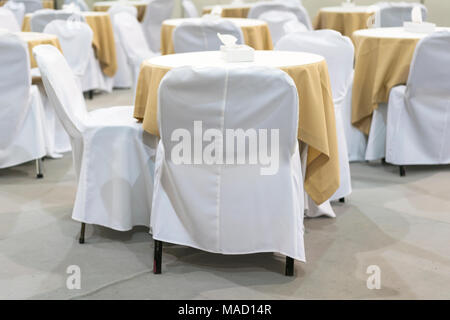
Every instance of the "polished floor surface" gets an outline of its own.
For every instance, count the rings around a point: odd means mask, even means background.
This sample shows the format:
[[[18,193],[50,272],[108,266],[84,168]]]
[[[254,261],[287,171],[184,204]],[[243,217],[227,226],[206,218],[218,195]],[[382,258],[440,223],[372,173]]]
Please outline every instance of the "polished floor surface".
[[[337,219],[322,218],[305,220],[307,264],[296,262],[295,277],[283,277],[284,257],[272,254],[259,254],[240,256],[225,256],[212,254],[181,246],[165,246],[163,257],[163,275],[152,275],[153,244],[147,228],[136,228],[132,231],[123,233],[96,226],[87,226],[85,245],[77,244],[80,224],[70,219],[76,188],[70,153],[61,160],[44,160],[45,176],[43,180],[36,180],[34,162],[12,168],[0,170],[0,299],[126,299],[361,299],[450,298],[450,166],[422,167],[407,167],[407,177],[400,178],[396,167],[375,163],[351,164],[353,193],[345,204],[334,203]],[[89,104],[90,109],[106,106],[131,104],[130,90],[121,90],[109,95],[97,95]],[[380,269],[381,289],[369,290],[366,284],[368,266],[376,266]],[[81,273],[81,289],[67,289],[68,266],[79,266]]]

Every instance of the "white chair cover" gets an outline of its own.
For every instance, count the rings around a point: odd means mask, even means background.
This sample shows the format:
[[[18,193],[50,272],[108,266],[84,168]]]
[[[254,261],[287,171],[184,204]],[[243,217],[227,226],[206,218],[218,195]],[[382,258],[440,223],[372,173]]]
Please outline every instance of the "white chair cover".
[[[302,5],[289,2],[277,1],[273,1],[269,2],[264,2],[258,3],[251,8],[248,14],[248,18],[259,19],[260,15],[267,11],[274,11],[272,10],[281,11],[285,11],[294,13],[297,17],[298,20],[306,26],[307,26],[308,30],[313,30],[311,22],[308,14],[306,10]]]
[[[14,14],[19,25],[20,27],[22,24],[25,13],[25,7],[24,3],[18,2],[12,1],[14,0],[11,0],[7,1],[3,7],[3,8],[8,9]]]
[[[303,234],[303,187],[297,137],[298,115],[298,99],[297,90],[291,78],[281,70],[262,67],[199,68],[181,67],[170,70],[163,79],[159,87],[158,121],[162,140],[158,146],[155,176],[155,186],[151,222],[151,228],[154,239],[193,247],[212,252],[227,254],[242,254],[260,252],[278,252],[301,261],[305,261]],[[193,136],[193,122],[201,120],[204,130],[215,129],[212,140],[222,141],[224,146],[230,141],[220,137],[229,129],[268,129],[267,137],[272,135],[271,129],[279,129],[279,169],[274,175],[261,175],[260,168],[267,167],[259,164],[177,164],[171,154],[177,144],[171,136],[181,127],[185,134]],[[233,152],[223,154],[224,158],[236,160],[237,155]],[[246,160],[253,153],[245,149]],[[190,145],[189,136],[184,136],[186,143]],[[220,144],[216,150],[221,150]]]
[[[0,168],[10,167],[15,165],[40,158],[46,155],[46,147],[44,130],[45,126],[42,103],[37,88],[31,85],[29,54],[27,46],[19,37],[11,33],[0,30],[0,143]]]
[[[12,1],[20,3],[23,3],[25,7],[25,14],[30,13],[32,13],[43,8],[41,0],[9,0]]]
[[[6,8],[0,7],[0,28],[5,29],[11,32],[20,32],[21,29],[13,12]]]
[[[411,21],[411,13],[412,9],[416,6],[420,6],[422,11],[422,17],[425,22],[427,14],[427,9],[424,5],[419,3],[405,2],[382,2],[374,4],[377,9],[375,12],[375,22],[374,27],[402,27],[404,21]]]
[[[136,86],[141,64],[143,60],[156,56],[147,45],[143,31],[141,28],[140,24],[135,17],[126,12],[121,12],[114,15],[114,24],[121,44],[127,57],[128,63],[132,70],[133,88],[136,88]]]
[[[333,30],[320,30],[314,31],[290,34],[282,38],[278,43],[275,50],[298,51],[303,51],[318,54],[324,57],[327,62],[332,90],[334,104],[335,106],[336,126],[338,143],[340,170],[340,187],[329,200],[336,200],[351,194],[351,180],[346,137],[344,126],[344,110],[351,110],[351,106],[350,102],[347,98],[351,92],[353,81],[354,47],[350,39]],[[351,121],[346,119],[349,126]]]
[[[184,16],[190,18],[195,18],[199,16],[197,9],[193,2],[190,0],[182,0],[182,5],[184,12]]]
[[[286,21],[283,26],[284,32],[284,34],[288,34],[292,33],[309,31],[307,27],[302,23],[297,20],[288,20],[290,21]]]
[[[82,11],[89,11],[89,8],[84,0],[65,0],[64,3],[68,5],[68,4],[72,4],[72,3]]]
[[[84,17],[80,13],[68,12],[61,10],[46,9],[42,9],[32,14],[30,21],[31,31],[34,32],[43,32],[46,25],[54,20],[62,20],[75,19],[79,21],[85,21]]]
[[[221,42],[217,35],[217,33],[234,35],[237,39],[237,44],[243,44],[244,40],[241,28],[229,20],[221,19],[213,19],[215,20],[203,19],[199,19],[195,21],[187,21],[182,23],[175,28],[173,32],[174,53],[179,53],[199,51],[211,51],[220,50]]]
[[[142,23],[142,27],[149,47],[153,52],[160,53],[161,45],[160,41],[161,37],[161,26],[163,21],[168,19],[172,17],[174,6],[174,0],[150,0],[150,2],[148,3]]]
[[[117,69],[116,73],[114,77],[114,87],[119,88],[129,88],[133,86],[133,72],[128,63],[126,54],[125,53],[118,34],[118,31],[114,22],[114,15],[121,12],[127,12],[133,16],[137,18],[137,11],[136,7],[123,3],[115,4],[108,9],[108,12],[112,21],[114,30],[115,45],[116,49]]]
[[[395,165],[438,164],[450,164],[450,67],[450,31],[441,31],[424,38],[417,45],[411,65],[409,76],[406,86],[399,86],[392,89],[390,95],[388,108],[386,161]]]
[[[274,47],[278,41],[286,34],[285,29],[285,23],[292,21],[302,24],[298,20],[296,15],[294,13],[287,11],[270,10],[261,14],[258,18],[268,23],[272,40]]]
[[[91,224],[102,225],[117,230],[128,230],[137,225],[149,226],[153,188],[153,181],[154,159],[156,148],[157,138],[143,132],[142,125],[137,123],[132,117],[133,107],[116,107],[99,109],[88,113],[86,107],[83,96],[77,85],[75,78],[63,56],[54,46],[42,45],[32,49],[41,72],[44,85],[48,95],[55,107],[58,115],[64,127],[71,137],[75,170],[78,182],[77,192],[72,216],[75,220]]]

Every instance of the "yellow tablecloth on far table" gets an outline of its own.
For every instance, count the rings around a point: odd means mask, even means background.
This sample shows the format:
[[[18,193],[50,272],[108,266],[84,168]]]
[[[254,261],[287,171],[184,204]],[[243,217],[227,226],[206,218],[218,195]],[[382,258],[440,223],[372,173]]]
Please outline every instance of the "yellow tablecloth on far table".
[[[229,18],[229,20],[240,26],[244,37],[245,43],[256,50],[272,50],[273,48],[272,40],[268,26],[266,22],[258,20],[237,18]],[[188,18],[186,19],[171,19],[163,22],[161,30],[161,51],[163,55],[174,53],[174,47],[172,35],[175,28],[184,21],[194,21],[202,18]]]
[[[336,132],[334,107],[327,65],[322,57],[311,63],[302,64],[308,54],[302,53],[275,51],[255,51],[255,62],[249,65],[279,65],[279,68],[289,74],[295,82],[299,96],[299,119],[298,138],[309,146],[308,150],[307,165],[305,177],[305,189],[313,200],[317,203],[321,203],[327,200],[335,193],[340,184],[338,150]],[[160,62],[172,60],[178,60],[178,65],[196,65],[194,61],[200,61],[204,64],[221,65],[225,62],[221,60],[220,52],[200,52],[163,56],[145,61],[142,64],[137,86],[134,113],[134,117],[143,122],[144,130],[155,135],[159,135],[157,119],[157,104],[159,84],[166,73],[173,67]],[[298,65],[283,66],[287,58],[292,59],[292,55],[296,55],[295,60],[300,61]]]
[[[408,78],[412,58],[417,44],[420,39],[426,36],[427,34],[406,32],[403,28],[376,28],[356,31],[353,35],[353,40],[355,44],[355,67],[354,82],[352,96],[352,124],[365,134],[369,134],[372,116],[373,111],[378,108],[378,103],[387,103],[391,89],[395,86],[405,84]],[[438,28],[439,31],[444,28]]]
[[[96,56],[100,63],[101,68],[104,74],[110,77],[114,76],[117,70],[117,63],[116,52],[113,29],[109,14],[102,12],[82,12],[82,14],[93,31],[93,45]],[[31,31],[30,21],[31,17],[31,14],[26,14],[23,21],[22,31],[27,32]]]
[[[330,29],[335,30],[346,36],[351,37],[353,33],[358,30],[367,28],[367,22],[372,15],[374,15],[374,10],[369,7],[361,6],[357,6],[353,7],[327,7],[320,10],[313,22],[314,29]]]
[[[250,3],[245,4],[245,3],[241,4],[229,4],[219,5],[222,9],[222,17],[235,18],[247,18],[249,12],[251,7],[254,5]],[[203,10],[202,14],[207,14],[211,13],[212,9],[215,6],[207,6],[203,8]]]
[[[136,7],[137,11],[137,17],[138,21],[142,21],[144,17],[147,6],[148,3],[143,1],[132,1],[131,0],[124,2],[127,4]],[[95,2],[93,8],[94,11],[104,12],[108,11],[109,8],[116,3],[120,3],[117,1],[103,1],[99,2]]]
[[[29,32],[18,32],[14,34],[16,34],[24,41],[28,44],[29,51],[30,57],[30,64],[31,68],[36,68],[37,65],[32,53],[32,49],[36,46],[45,44],[52,45],[56,47],[61,51],[61,47],[57,36],[49,34]]]
[[[42,0],[42,2],[43,8],[50,9],[54,9],[54,1],[52,0]],[[3,6],[7,1],[8,0],[0,0],[0,6]]]

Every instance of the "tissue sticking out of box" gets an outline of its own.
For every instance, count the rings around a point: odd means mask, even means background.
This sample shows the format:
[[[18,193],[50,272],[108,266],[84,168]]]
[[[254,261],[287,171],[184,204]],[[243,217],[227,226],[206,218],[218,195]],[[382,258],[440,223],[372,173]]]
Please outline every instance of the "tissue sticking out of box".
[[[236,44],[237,38],[232,35],[227,34],[223,34],[217,33],[218,37],[223,44],[219,47],[223,58],[226,62],[250,62],[254,61],[254,49],[246,45],[242,45]]]
[[[417,23],[422,23],[423,21],[422,15],[422,11],[420,6],[414,6],[411,12],[411,16],[412,22]]]

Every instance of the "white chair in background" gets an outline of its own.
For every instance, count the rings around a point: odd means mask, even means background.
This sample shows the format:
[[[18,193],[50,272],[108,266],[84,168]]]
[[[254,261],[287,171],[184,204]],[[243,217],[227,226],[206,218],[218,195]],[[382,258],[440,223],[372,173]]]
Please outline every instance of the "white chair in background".
[[[286,34],[294,33],[299,32],[304,32],[309,31],[307,27],[302,23],[297,20],[294,21],[292,20],[285,22],[283,26],[284,32]]]
[[[173,41],[175,53],[179,53],[199,51],[210,51],[219,50],[222,43],[218,37],[217,33],[232,35],[237,38],[237,44],[244,44],[244,38],[241,28],[229,20],[219,18],[214,20],[204,19],[199,19],[195,21],[187,21],[182,23],[175,28],[173,32]]]
[[[290,2],[274,1],[269,2],[264,2],[258,3],[251,8],[248,14],[248,18],[257,19],[265,12],[270,11],[281,11],[290,12],[294,13],[297,17],[298,21],[304,24],[309,30],[313,30],[311,22],[308,14],[306,10],[302,5],[298,4],[294,4]]]
[[[161,44],[161,26],[163,21],[168,19],[172,17],[174,6],[174,0],[150,0],[147,6],[144,17],[142,22],[142,26],[149,48],[154,52],[159,53]]]
[[[128,63],[132,71],[133,88],[135,90],[142,61],[150,58],[156,55],[147,45],[143,31],[140,24],[135,17],[127,12],[121,12],[114,15],[114,24],[121,44],[127,58]]]
[[[21,29],[13,12],[8,9],[6,9],[2,7],[0,7],[0,28],[5,29],[11,32],[19,32],[22,30]]]
[[[36,160],[37,166],[37,176],[42,178],[41,164],[40,159],[46,155],[45,126],[44,113],[42,104],[39,93],[36,87],[31,85],[31,81],[29,55],[27,44],[22,41],[19,37],[11,33],[0,30],[0,144],[0,168],[4,168],[14,166],[29,161]]]
[[[14,1],[19,3],[23,3],[25,7],[25,14],[30,13],[32,13],[38,10],[43,9],[42,0],[11,0],[9,1]]]
[[[386,162],[400,166],[400,175],[406,174],[402,165],[421,165],[450,164],[450,54],[450,32],[443,31],[434,33],[422,39],[417,45],[410,68],[409,78],[406,85],[394,87],[391,91],[387,111],[387,125]]]
[[[161,273],[162,241],[184,245],[215,253],[228,254],[245,254],[259,252],[277,252],[287,256],[287,275],[293,275],[293,259],[305,261],[303,234],[303,186],[297,136],[299,102],[296,88],[292,78],[279,69],[260,67],[229,67],[203,68],[181,67],[170,70],[162,80],[159,90],[158,119],[161,140],[158,146],[155,174],[155,185],[151,221],[151,229],[155,243],[155,273]],[[248,159],[256,155],[255,145],[249,142],[250,147],[237,154],[234,147],[225,148],[222,155],[222,146],[237,142],[233,135],[226,136],[224,132],[251,128],[259,136],[260,150],[266,148],[279,160],[278,169],[271,172],[264,172],[269,166],[257,161],[253,163],[236,164],[236,159]],[[195,121],[200,121],[205,134],[205,141],[200,151],[210,155],[215,154],[216,158],[202,157],[203,164],[191,164],[193,159],[200,160],[195,154],[184,159],[182,164],[176,157],[181,141],[189,148],[198,129]],[[273,131],[278,129],[279,139],[272,140],[269,147],[263,143],[261,132],[266,132],[269,141]],[[216,142],[215,152],[211,149],[211,140]],[[202,137],[197,137],[194,143],[202,143]],[[274,141],[279,141],[277,153]],[[226,165],[224,159],[232,160]]]
[[[22,26],[23,19],[25,14],[25,7],[24,3],[18,2],[12,1],[14,0],[8,0],[3,7],[6,9],[8,9],[13,12],[20,27],[21,26]]]
[[[342,200],[352,192],[350,171],[344,121],[349,123],[346,125],[351,125],[350,120],[344,116],[351,108],[351,90],[353,83],[354,47],[350,39],[333,30],[319,30],[292,34],[286,36],[280,40],[275,48],[276,50],[299,51],[314,53],[323,56],[326,60],[329,72],[336,118],[336,127],[338,144],[340,171],[340,186],[330,200]]]
[[[402,27],[404,21],[411,21],[411,13],[413,8],[417,6],[421,7],[422,13],[422,17],[425,22],[427,14],[427,9],[424,5],[419,3],[405,2],[380,2],[373,5],[376,9],[374,19],[374,27]]]
[[[199,16],[197,9],[193,2],[190,0],[182,0],[182,5],[184,13],[184,16],[190,18],[195,18]]]
[[[80,11],[89,11],[89,8],[84,0],[64,0],[64,4],[67,5],[73,4],[74,5],[80,9]]]
[[[31,32],[43,32],[46,25],[52,21],[57,20],[62,20],[75,19],[81,21],[85,21],[85,19],[80,13],[68,12],[61,10],[46,9],[42,9],[37,11],[32,14],[30,21]]]
[[[87,111],[84,98],[77,84],[75,76],[61,53],[54,46],[42,45],[34,48],[33,52],[41,73],[43,82],[48,95],[54,106],[57,114],[71,138],[74,166],[78,184],[72,218],[83,223],[79,241],[84,242],[85,223],[101,225],[113,229],[121,231],[129,230],[134,226],[140,225],[149,226],[152,201],[153,187],[154,160],[158,138],[143,132],[142,124],[133,119],[133,106],[102,108],[91,112]]]
[[[304,26],[301,22],[298,21],[297,17],[294,13],[287,11],[270,10],[265,12],[260,15],[258,19],[265,21],[268,24],[273,44],[275,46],[278,41],[286,34],[285,27],[286,23],[291,21],[302,24]]]
[[[122,12],[127,12],[133,16],[137,18],[137,10],[134,6],[121,3],[115,4],[108,9],[108,12],[112,21],[114,30],[114,34],[116,51],[117,65],[117,69],[116,73],[114,77],[114,87],[119,88],[129,88],[133,86],[133,73],[128,63],[127,58],[120,40],[117,28],[115,24],[114,19],[115,14]]]

